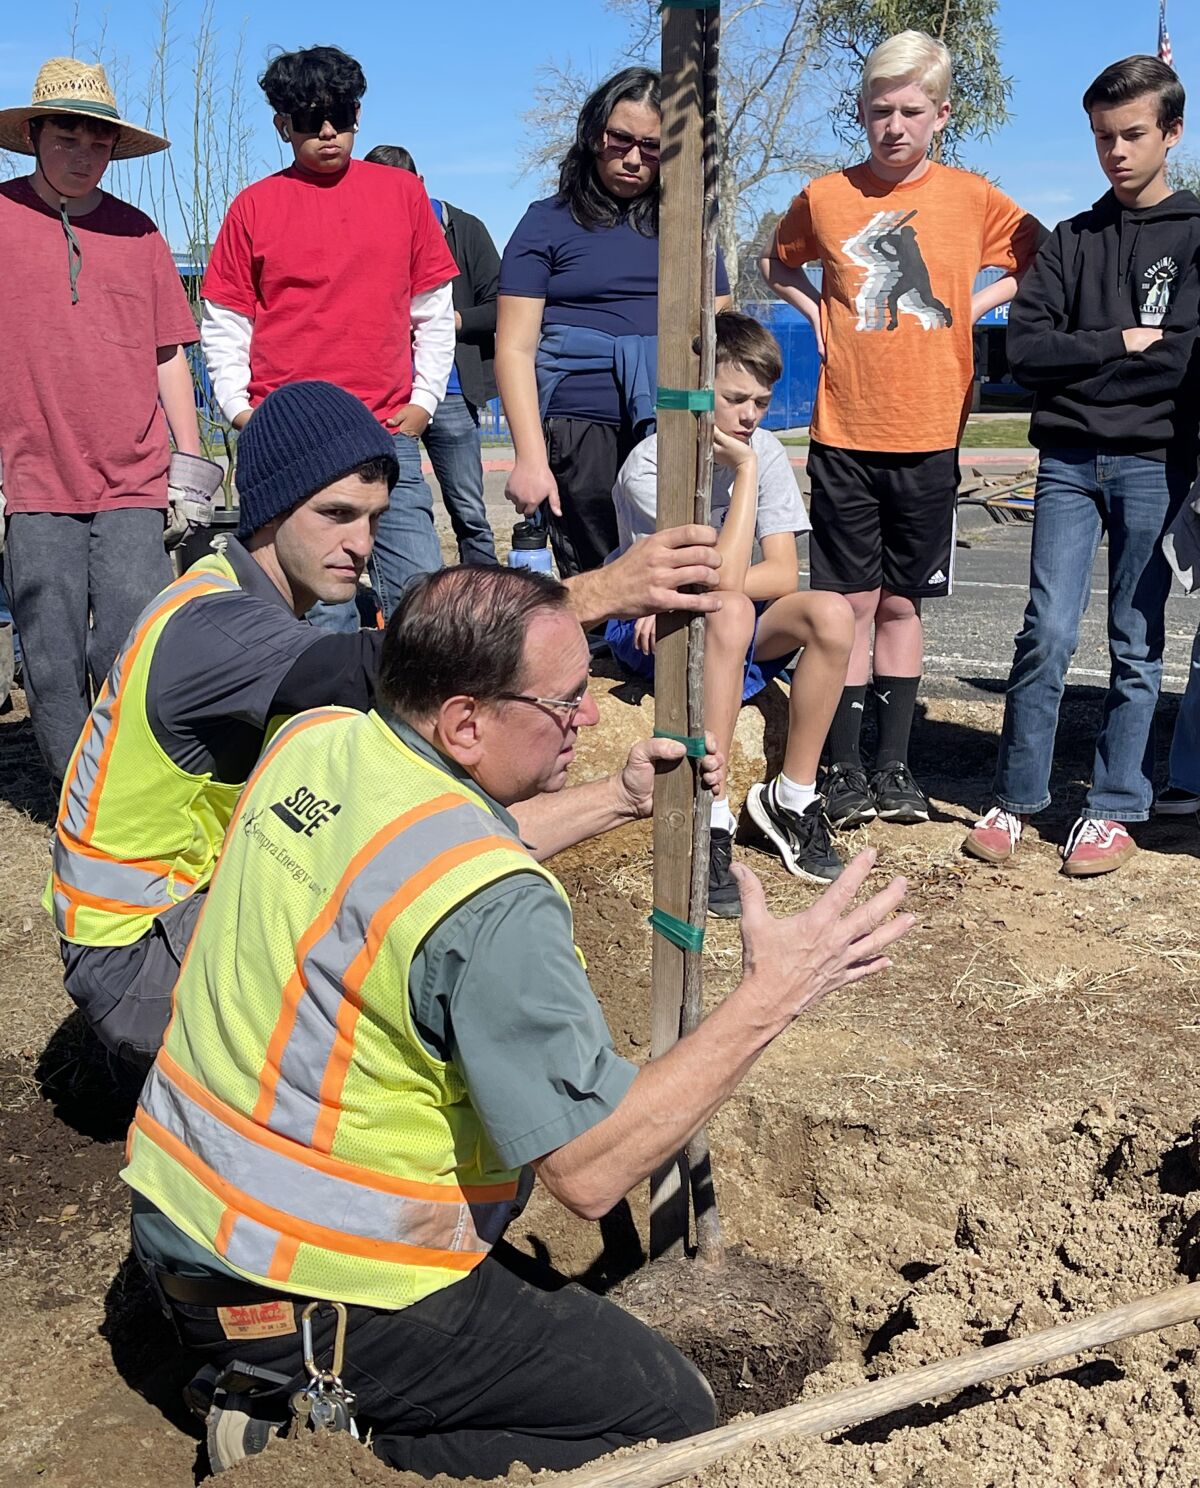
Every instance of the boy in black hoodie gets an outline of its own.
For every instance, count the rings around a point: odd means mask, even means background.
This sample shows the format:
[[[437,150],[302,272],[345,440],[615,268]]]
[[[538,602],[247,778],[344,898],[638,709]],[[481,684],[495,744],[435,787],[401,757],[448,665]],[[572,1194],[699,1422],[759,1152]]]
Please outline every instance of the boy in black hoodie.
[[[1084,94],[1098,156],[1111,188],[1090,210],[1058,226],[1022,284],[1010,314],[1008,349],[1015,378],[1036,393],[1030,436],[1040,455],[1030,566],[1030,595],[1009,678],[993,805],[964,841],[966,851],[989,862],[1004,862],[1016,849],[1026,819],[1046,807],[1060,699],[1090,591],[1093,562],[1102,536],[1108,534],[1108,630],[1112,668],[1088,794],[1062,851],[1067,876],[1093,875],[1117,869],[1137,851],[1123,823],[1147,820],[1152,803],[1153,717],[1159,689],[1169,571],[1159,543],[1195,475],[1197,423],[1192,393],[1200,306],[1200,199],[1166,185],[1166,157],[1183,132],[1184,91],[1173,70],[1150,56],[1134,56],[1105,69]]]

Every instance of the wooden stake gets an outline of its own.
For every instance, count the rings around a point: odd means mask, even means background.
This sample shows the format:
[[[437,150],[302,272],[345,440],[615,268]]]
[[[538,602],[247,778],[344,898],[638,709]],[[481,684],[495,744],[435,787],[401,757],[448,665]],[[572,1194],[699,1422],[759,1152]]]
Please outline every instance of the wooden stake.
[[[694,390],[698,385],[698,360],[692,345],[700,329],[702,175],[701,105],[704,11],[672,7],[664,10],[662,26],[662,154],[660,172],[658,339],[658,386]],[[653,829],[654,907],[685,924],[689,921],[693,808],[693,769],[687,760],[656,780]],[[695,414],[685,409],[658,412],[657,527],[662,530],[691,522],[697,485],[697,434]],[[679,735],[688,735],[688,627],[681,613],[658,616],[655,664],[655,729]],[[684,951],[658,933],[653,942],[651,1010],[651,1054],[656,1057],[666,1052],[679,1038],[684,978]],[[651,1178],[650,1257],[682,1253],[687,1234],[687,1190],[681,1175],[681,1156]]]
[[[702,146],[703,164],[701,312],[699,386],[712,388],[716,362],[715,306],[718,193],[717,101],[720,13],[716,7],[705,11],[702,68]],[[723,1264],[724,1251],[707,1135],[703,1129],[688,1143],[685,1153],[695,1225],[697,1259],[713,1267]],[[703,931],[707,921],[711,796],[695,773],[689,922]],[[704,690],[705,619],[697,616],[689,623],[688,686],[689,733],[696,737],[705,733]],[[714,412],[704,411],[698,419],[698,471],[693,520],[708,525],[711,515]],[[703,1018],[703,952],[688,952],[685,958],[681,1035],[686,1036]]]
[[[1103,1347],[1125,1338],[1194,1320],[1200,1315],[1200,1282],[1182,1286],[1094,1315],[811,1401],[790,1406],[643,1453],[585,1468],[553,1479],[554,1488],[666,1488],[738,1450],[796,1435],[815,1435],[834,1432],[946,1394],[961,1391],[1006,1374],[1035,1368],[1088,1349]]]

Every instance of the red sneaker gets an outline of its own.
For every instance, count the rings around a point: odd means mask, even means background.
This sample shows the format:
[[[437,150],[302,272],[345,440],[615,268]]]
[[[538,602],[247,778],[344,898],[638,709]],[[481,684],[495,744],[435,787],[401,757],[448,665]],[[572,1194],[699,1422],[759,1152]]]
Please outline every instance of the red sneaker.
[[[1081,817],[1074,823],[1063,850],[1063,873],[1068,876],[1090,876],[1111,872],[1123,866],[1137,851],[1136,845],[1122,824],[1114,821]]]
[[[997,864],[1005,862],[1013,855],[1019,842],[1027,819],[997,805],[991,808],[985,816],[975,824],[962,843],[965,852],[986,862]]]

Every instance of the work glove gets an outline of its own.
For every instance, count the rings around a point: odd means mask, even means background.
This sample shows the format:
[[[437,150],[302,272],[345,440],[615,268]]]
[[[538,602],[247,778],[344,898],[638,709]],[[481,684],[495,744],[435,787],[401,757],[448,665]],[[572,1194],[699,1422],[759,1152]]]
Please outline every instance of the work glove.
[[[168,474],[168,512],[164,535],[164,543],[167,550],[172,550],[198,528],[210,526],[213,516],[215,495],[223,484],[224,472],[220,465],[202,457],[175,452],[171,454]]]

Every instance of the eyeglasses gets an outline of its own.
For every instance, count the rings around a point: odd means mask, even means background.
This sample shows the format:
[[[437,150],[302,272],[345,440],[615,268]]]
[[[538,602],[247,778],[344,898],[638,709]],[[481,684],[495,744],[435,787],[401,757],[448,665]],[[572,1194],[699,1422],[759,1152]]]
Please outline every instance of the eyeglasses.
[[[292,110],[290,116],[293,132],[301,134],[318,134],[327,120],[338,133],[350,131],[356,122],[358,103],[354,98],[343,98],[331,102]]]
[[[546,698],[530,695],[504,692],[496,695],[498,700],[520,702],[549,708],[564,716],[564,722],[567,727],[573,722],[576,715],[587,699],[587,692],[586,688],[573,699],[560,699]]]
[[[636,147],[643,158],[649,162],[658,162],[661,154],[661,139],[639,138],[623,130],[605,129],[603,135],[605,148],[624,156]]]

